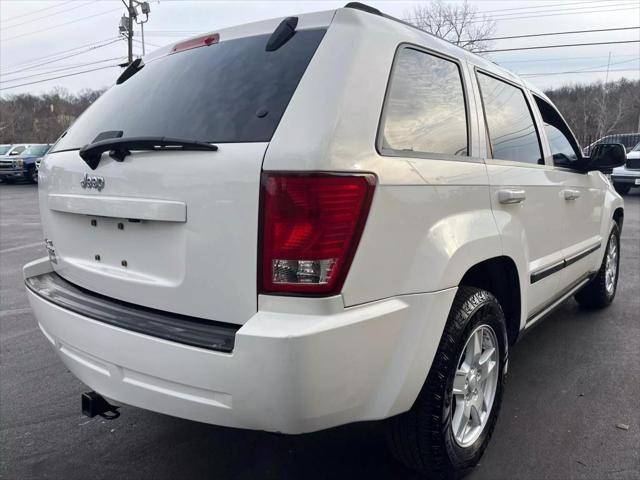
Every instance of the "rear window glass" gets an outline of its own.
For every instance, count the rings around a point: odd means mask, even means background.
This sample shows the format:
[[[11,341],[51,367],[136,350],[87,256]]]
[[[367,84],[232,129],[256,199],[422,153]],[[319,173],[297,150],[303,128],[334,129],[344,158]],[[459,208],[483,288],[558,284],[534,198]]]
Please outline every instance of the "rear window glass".
[[[464,156],[468,155],[467,140],[467,123],[464,92],[459,67],[454,62],[410,48],[404,48],[398,52],[392,74],[383,115],[381,134],[381,146],[383,151],[393,151],[400,154],[408,153],[457,155]]]
[[[163,136],[207,142],[264,142],[270,140],[301,78],[325,33],[325,29],[299,30],[289,41],[275,51],[264,51],[270,35],[261,35],[230,40],[169,55],[150,62],[125,82],[108,90],[84,113],[55,146],[55,151],[77,149],[92,142],[100,133],[108,131],[122,131],[124,137],[143,136]]]

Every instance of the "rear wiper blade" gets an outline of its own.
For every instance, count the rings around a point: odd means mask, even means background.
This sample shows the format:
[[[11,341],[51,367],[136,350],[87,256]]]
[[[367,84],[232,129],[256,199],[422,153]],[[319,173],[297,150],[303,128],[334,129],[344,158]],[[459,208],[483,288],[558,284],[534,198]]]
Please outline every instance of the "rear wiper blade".
[[[173,138],[148,136],[149,137],[133,137],[111,138],[96,142],[86,145],[80,149],[79,154],[92,170],[96,169],[104,152],[109,151],[110,157],[119,162],[124,161],[125,157],[131,154],[131,150],[181,150],[204,151],[217,151],[218,147],[212,144],[203,142]]]

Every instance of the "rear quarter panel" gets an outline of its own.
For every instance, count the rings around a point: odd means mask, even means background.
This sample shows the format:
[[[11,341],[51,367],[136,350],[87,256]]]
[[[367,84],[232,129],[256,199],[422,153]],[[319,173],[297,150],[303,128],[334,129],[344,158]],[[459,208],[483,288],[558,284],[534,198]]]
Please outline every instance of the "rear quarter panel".
[[[264,170],[361,172],[373,172],[379,180],[364,233],[343,289],[344,303],[349,306],[397,295],[437,291],[457,285],[468,268],[485,259],[501,255],[501,244],[491,209],[486,167],[481,158],[475,102],[472,91],[467,92],[470,127],[470,148],[474,157],[447,159],[381,156],[376,149],[376,136],[388,81],[396,50],[400,44],[410,43],[454,57],[459,53],[446,43],[382,18],[349,9],[340,9],[305,74],[267,150],[263,166]],[[461,68],[462,73],[468,85],[468,69]]]

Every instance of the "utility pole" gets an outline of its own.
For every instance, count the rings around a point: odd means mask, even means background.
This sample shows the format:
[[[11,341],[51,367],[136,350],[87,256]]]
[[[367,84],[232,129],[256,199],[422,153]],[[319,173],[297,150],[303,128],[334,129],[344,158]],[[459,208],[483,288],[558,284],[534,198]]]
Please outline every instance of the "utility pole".
[[[149,3],[136,0],[122,0],[122,2],[127,9],[128,15],[123,15],[118,28],[121,35],[126,36],[128,51],[128,60],[127,65],[133,63],[133,51],[134,21],[141,26],[143,55],[146,54],[144,42],[144,25],[148,20],[150,9]],[[140,7],[142,12],[145,16],[145,20],[138,21],[138,7]]]
[[[127,31],[128,53],[128,63],[131,64],[133,60],[133,19],[134,13],[133,0],[129,0],[128,9],[128,26]]]

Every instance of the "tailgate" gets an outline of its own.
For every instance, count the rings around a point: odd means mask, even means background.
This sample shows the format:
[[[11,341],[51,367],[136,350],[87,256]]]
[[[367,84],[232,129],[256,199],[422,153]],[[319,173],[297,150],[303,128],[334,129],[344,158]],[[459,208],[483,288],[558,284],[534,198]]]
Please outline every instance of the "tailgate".
[[[256,261],[260,171],[266,143],[223,144],[217,152],[134,152],[123,164],[105,156],[94,173],[79,158],[77,151],[51,153],[42,165],[39,190],[44,232],[55,254],[54,269],[68,281],[95,292],[117,299],[170,312],[228,322],[243,323],[256,311]],[[86,188],[85,174],[102,179],[103,188]]]

